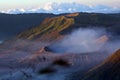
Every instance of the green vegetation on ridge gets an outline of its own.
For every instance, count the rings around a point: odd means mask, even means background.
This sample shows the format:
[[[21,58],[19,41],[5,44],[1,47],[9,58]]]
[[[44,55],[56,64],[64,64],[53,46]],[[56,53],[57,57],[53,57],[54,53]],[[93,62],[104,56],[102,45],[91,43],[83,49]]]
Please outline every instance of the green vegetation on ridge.
[[[21,34],[18,35],[18,38],[29,39],[46,38],[45,37],[57,38],[55,37],[59,36],[59,32],[60,32],[65,29],[69,27],[70,25],[74,24],[74,19],[72,18],[67,18],[63,16],[59,16],[57,17],[51,18],[47,18],[38,26],[34,28],[33,28],[21,33]]]

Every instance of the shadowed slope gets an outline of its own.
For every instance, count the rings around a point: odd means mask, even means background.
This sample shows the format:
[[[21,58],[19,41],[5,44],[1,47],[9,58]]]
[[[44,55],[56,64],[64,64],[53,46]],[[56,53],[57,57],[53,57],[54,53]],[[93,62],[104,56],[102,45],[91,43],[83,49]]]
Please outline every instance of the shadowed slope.
[[[84,76],[86,77],[81,80],[120,80],[120,73],[119,75],[120,69],[120,49],[117,51],[111,56],[102,64],[95,68],[86,74],[88,75]]]

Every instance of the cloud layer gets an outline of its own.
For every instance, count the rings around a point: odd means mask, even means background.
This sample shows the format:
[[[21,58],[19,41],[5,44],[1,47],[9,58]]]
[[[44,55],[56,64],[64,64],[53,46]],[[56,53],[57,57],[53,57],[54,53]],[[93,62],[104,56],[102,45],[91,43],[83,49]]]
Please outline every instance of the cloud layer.
[[[3,13],[15,14],[22,13],[55,13],[53,14],[67,13],[82,12],[90,12],[105,13],[113,13],[120,12],[120,9],[117,7],[110,7],[102,5],[98,5],[92,6],[89,5],[89,6],[78,3],[73,2],[71,3],[47,3],[44,7],[40,8],[25,9],[12,9],[5,11],[0,11]]]

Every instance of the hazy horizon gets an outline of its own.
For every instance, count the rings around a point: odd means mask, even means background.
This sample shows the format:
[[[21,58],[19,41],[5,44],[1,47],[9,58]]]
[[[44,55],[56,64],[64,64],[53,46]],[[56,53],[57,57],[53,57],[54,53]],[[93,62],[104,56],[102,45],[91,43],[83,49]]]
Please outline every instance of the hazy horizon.
[[[120,12],[120,4],[119,6],[120,2],[119,0],[110,0],[112,1],[107,0],[103,1],[105,0],[96,0],[98,1],[94,0],[70,0],[72,1],[66,0],[41,0],[43,1],[39,0],[12,0],[13,1],[9,0],[1,0],[0,3],[0,12],[3,13],[14,13],[12,14],[21,13],[53,13],[57,14],[62,13],[66,13],[81,12],[93,12],[108,13]]]

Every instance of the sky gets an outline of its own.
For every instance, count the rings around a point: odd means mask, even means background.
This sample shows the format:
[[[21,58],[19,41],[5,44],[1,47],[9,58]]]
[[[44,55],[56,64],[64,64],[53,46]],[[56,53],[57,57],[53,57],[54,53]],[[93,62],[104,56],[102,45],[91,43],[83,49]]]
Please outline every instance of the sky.
[[[58,3],[70,3],[74,2],[79,4],[88,5],[86,6],[101,5],[108,6],[114,8],[119,8],[120,7],[119,3],[120,5],[120,0],[0,0],[0,12],[3,11],[5,11],[15,9],[30,9],[39,8],[43,8],[50,7],[46,4],[55,2]],[[65,5],[68,6],[70,5]]]

